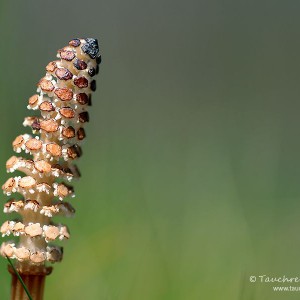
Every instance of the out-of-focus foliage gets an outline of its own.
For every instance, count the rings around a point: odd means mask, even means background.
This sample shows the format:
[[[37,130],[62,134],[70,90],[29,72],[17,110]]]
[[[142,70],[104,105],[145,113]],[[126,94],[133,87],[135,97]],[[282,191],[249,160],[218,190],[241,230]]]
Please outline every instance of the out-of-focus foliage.
[[[12,153],[11,142],[15,136],[26,131],[22,126],[28,98],[35,92],[36,83],[44,75],[44,66],[55,57],[55,52],[71,38],[89,36],[98,38],[102,47],[103,61],[87,129],[88,138],[83,146],[83,155],[78,164],[83,176],[75,185],[77,196],[72,201],[77,210],[76,217],[70,220],[64,219],[72,233],[72,238],[66,242],[63,263],[55,265],[52,275],[47,278],[45,299],[172,300],[225,299],[294,299],[298,293],[274,293],[270,284],[249,283],[249,275],[299,276],[300,222],[300,128],[299,113],[300,103],[299,72],[300,68],[299,15],[300,3],[296,1],[173,1],[169,0],[139,1],[63,1],[59,3],[28,0],[17,3],[6,1],[0,4],[0,59],[1,123],[0,146],[1,182],[6,181],[5,162]],[[0,288],[1,299],[9,299],[10,278],[6,268],[7,263],[3,258],[0,262],[1,277]]]

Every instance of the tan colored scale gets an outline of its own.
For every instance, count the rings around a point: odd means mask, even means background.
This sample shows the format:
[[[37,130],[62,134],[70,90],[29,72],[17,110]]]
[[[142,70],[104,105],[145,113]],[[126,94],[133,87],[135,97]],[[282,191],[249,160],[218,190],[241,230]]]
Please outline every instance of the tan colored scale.
[[[21,136],[16,137],[12,144],[14,148],[16,147],[20,147],[24,144],[24,140],[23,136],[19,135]]]
[[[60,157],[62,154],[62,150],[61,146],[55,143],[48,143],[46,146],[46,151],[50,154],[55,157]]]
[[[54,86],[52,82],[49,80],[45,78],[44,78],[42,79],[41,79],[38,85],[40,86],[43,91],[50,92],[54,90]]]
[[[73,96],[73,91],[71,89],[65,88],[56,88],[54,92],[57,97],[61,100],[64,101],[68,101],[72,100]]]
[[[20,188],[28,189],[33,188],[36,184],[36,179],[30,176],[26,176],[26,177],[21,178],[18,184]]]
[[[40,140],[33,138],[29,139],[25,144],[25,147],[30,151],[37,151],[41,149],[43,144]]]
[[[41,173],[47,173],[51,172],[52,168],[51,169],[51,164],[44,160],[39,160],[35,162],[34,165],[37,171]]]
[[[51,102],[47,101],[42,102],[39,106],[39,109],[44,112],[50,112],[55,110],[55,109]]]
[[[33,106],[37,104],[38,100],[38,95],[36,94],[32,96],[31,96],[28,101],[28,104],[31,106]]]
[[[13,156],[7,160],[6,164],[6,168],[9,169],[14,167],[18,161],[18,158],[15,156]]]
[[[53,61],[49,63],[46,67],[46,71],[49,72],[54,72],[57,67],[57,62],[55,61]]]
[[[48,133],[54,132],[58,132],[57,131],[59,127],[59,125],[57,121],[53,119],[49,119],[47,120],[42,120],[40,123],[40,128],[44,131]]]
[[[59,112],[62,117],[69,119],[71,119],[75,117],[75,112],[72,108],[68,107],[64,107],[60,109]]]

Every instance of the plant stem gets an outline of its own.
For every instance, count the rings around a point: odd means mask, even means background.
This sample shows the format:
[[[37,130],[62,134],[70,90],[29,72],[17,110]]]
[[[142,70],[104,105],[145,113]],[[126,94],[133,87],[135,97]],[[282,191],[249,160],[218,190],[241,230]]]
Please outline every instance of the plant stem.
[[[17,274],[12,266],[9,266],[8,269],[12,276],[11,289],[11,300],[43,300],[45,281],[46,275],[50,274],[51,270],[49,269],[45,272],[35,273],[37,274],[31,274],[27,272],[22,273],[17,271]],[[25,284],[26,290],[24,287]]]

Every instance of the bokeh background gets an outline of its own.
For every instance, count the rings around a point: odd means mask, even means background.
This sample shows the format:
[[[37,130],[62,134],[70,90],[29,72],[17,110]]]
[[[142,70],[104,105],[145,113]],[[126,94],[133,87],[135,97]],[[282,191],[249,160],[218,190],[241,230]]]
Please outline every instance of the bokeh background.
[[[0,145],[1,182],[6,181],[5,162],[12,155],[11,142],[16,136],[26,131],[22,126],[28,98],[35,92],[37,82],[44,74],[44,66],[55,57],[56,51],[74,37],[95,37],[100,40],[103,61],[91,112],[91,120],[87,128],[88,138],[83,147],[84,153],[78,164],[83,176],[75,185],[77,196],[72,201],[77,210],[76,218],[64,220],[72,232],[72,238],[64,244],[65,255],[62,263],[56,265],[53,274],[47,278],[45,299],[170,300],[225,299],[299,299],[300,292],[272,292],[272,284],[249,283],[249,276],[256,275],[300,277],[300,117],[300,37],[299,1],[168,0],[52,1],[2,1],[0,5],[0,64],[1,118]],[[6,269],[7,261],[0,259],[0,299],[9,299],[10,277]],[[8,217],[2,213],[1,222]]]

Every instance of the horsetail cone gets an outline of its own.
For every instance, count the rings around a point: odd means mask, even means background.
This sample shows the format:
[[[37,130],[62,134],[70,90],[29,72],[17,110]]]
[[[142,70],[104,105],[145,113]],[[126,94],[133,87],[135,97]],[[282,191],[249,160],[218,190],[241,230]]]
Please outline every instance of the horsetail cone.
[[[98,72],[101,59],[97,40],[92,38],[72,39],[67,46],[57,51],[58,60],[50,62],[46,67],[46,75],[38,83],[37,93],[28,99],[28,109],[40,112],[40,116],[33,116],[25,118],[23,125],[32,127],[32,135],[24,134],[17,137],[13,142],[13,150],[17,153],[23,152],[31,154],[32,159],[17,156],[13,156],[7,161],[6,166],[8,172],[21,171],[24,175],[9,178],[2,186],[4,194],[9,196],[15,193],[21,194],[23,199],[10,199],[4,206],[4,213],[17,212],[21,218],[17,220],[7,221],[1,226],[2,236],[19,236],[19,242],[12,241],[2,243],[0,252],[2,256],[16,259],[16,268],[22,274],[37,275],[50,273],[51,269],[48,263],[61,262],[63,253],[62,248],[51,244],[57,240],[69,239],[70,235],[68,228],[64,225],[54,223],[51,218],[58,215],[67,216],[72,216],[76,210],[64,198],[75,195],[73,188],[69,183],[72,179],[81,176],[73,161],[82,155],[80,144],[85,138],[84,124],[90,120],[87,110],[91,103],[91,93],[96,90],[96,84],[93,78]]]

